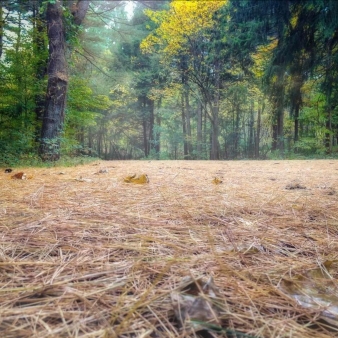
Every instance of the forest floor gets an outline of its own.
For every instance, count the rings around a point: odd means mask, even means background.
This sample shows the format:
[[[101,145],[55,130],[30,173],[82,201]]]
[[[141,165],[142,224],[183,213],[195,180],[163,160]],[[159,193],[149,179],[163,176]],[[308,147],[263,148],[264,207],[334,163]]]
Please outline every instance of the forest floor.
[[[338,161],[334,160],[294,161],[124,161],[97,162],[71,168],[20,168],[10,173],[0,172],[0,330],[2,337],[197,337],[338,337],[338,331],[338,202]],[[126,183],[123,178],[131,174],[146,174],[150,182],[143,184]],[[26,174],[27,180],[10,178],[20,171]],[[221,184],[214,184],[215,177],[221,180]]]

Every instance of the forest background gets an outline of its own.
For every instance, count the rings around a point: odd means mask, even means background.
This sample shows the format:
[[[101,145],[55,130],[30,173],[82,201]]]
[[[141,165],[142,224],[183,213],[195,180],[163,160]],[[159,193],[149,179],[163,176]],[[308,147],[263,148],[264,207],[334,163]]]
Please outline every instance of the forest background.
[[[338,2],[334,0],[283,0],[167,1],[107,1],[9,0],[0,2],[0,163],[11,164],[21,161],[34,161],[38,158],[54,161],[65,155],[99,157],[103,159],[262,159],[276,157],[290,158],[336,156],[338,149]]]

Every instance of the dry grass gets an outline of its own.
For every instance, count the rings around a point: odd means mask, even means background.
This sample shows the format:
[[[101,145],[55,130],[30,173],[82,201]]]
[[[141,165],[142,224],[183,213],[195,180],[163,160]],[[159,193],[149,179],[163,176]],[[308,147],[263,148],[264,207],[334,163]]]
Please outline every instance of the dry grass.
[[[258,337],[332,337],[338,334],[318,319],[319,311],[303,308],[278,288],[281,279],[317,267],[327,259],[337,259],[338,209],[338,161],[240,161],[236,162],[142,161],[102,162],[74,168],[55,168],[47,169],[21,168],[30,180],[13,180],[2,168],[0,176],[0,331],[3,337],[194,337],[194,333],[180,329],[174,317],[170,296],[185,276],[212,276],[221,295],[222,311],[222,326]],[[150,183],[145,185],[132,185],[123,182],[123,177],[134,173],[138,174],[147,173]],[[218,186],[211,183],[216,175],[224,182]],[[214,337],[227,337],[225,333],[213,333]]]

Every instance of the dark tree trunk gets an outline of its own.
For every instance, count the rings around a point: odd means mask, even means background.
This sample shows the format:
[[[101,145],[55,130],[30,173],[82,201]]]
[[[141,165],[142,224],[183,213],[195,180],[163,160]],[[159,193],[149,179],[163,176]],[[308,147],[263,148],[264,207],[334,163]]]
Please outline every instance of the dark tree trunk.
[[[47,32],[49,44],[49,60],[47,69],[48,79],[46,99],[45,109],[42,124],[40,151],[40,157],[44,160],[54,161],[60,159],[60,140],[64,122],[66,98],[68,83],[68,74],[66,56],[65,29],[63,23],[63,16],[62,1],[58,0],[54,3],[48,3],[46,15],[47,25]],[[85,0],[78,0],[72,13],[74,17],[75,24],[79,25],[83,20],[89,5],[89,1]]]
[[[291,108],[291,118],[293,118],[294,122],[294,142],[297,142],[299,139],[299,115],[302,103],[302,98],[301,89],[303,85],[303,81],[302,76],[300,73],[295,73],[292,79],[292,85],[290,94]],[[298,69],[302,67],[299,61],[298,62]]]
[[[0,1],[0,58],[1,58],[3,50],[3,40],[4,26],[4,22],[3,13],[4,15],[3,6],[3,1]]]
[[[138,104],[139,110],[141,113],[142,131],[143,145],[145,158],[149,156],[150,146],[151,133],[150,129],[153,128],[149,122],[149,117],[150,117],[148,109],[148,99],[145,94],[138,97]],[[149,128],[148,130],[148,126],[149,124]]]
[[[234,141],[234,158],[237,158],[239,155],[239,145],[240,127],[240,104],[238,103],[239,101],[237,95],[236,96],[236,100],[235,111],[236,115],[235,122]]]
[[[93,128],[89,127],[88,134],[88,151],[89,149],[88,155],[92,156],[93,154],[93,140],[92,129]]]
[[[265,105],[263,99],[262,104],[262,106],[260,106],[260,101],[258,104],[258,111],[257,120],[256,131],[255,150],[255,158],[259,158],[260,154],[260,142],[261,124],[261,116],[264,111]]]
[[[294,140],[296,143],[299,139],[299,115],[300,107],[298,104],[295,108],[294,115]]]
[[[334,133],[332,128],[333,124],[332,122],[333,114],[332,96],[333,90],[334,77],[332,71],[333,66],[332,53],[334,47],[338,39],[338,30],[333,37],[327,41],[327,52],[326,71],[324,83],[325,88],[326,100],[326,108],[325,106],[326,114],[326,127],[327,131],[325,134],[325,145],[326,151],[329,155],[332,152],[333,138]]]
[[[142,125],[143,129],[143,141],[145,157],[148,157],[149,153],[148,143],[147,134],[147,122],[145,117],[143,117]]]
[[[182,123],[183,141],[184,159],[188,159],[189,155],[188,149],[187,132],[187,124],[185,108],[184,96],[182,93],[181,98],[181,109]]]
[[[197,158],[200,159],[202,158],[202,105],[199,101],[197,109]]]
[[[219,130],[219,109],[218,105],[217,105],[213,107],[213,114],[212,125],[211,150],[210,159],[213,160],[218,160],[219,158],[219,144],[218,140]]]
[[[332,137],[331,133],[332,127],[332,115],[331,110],[328,111],[328,115],[326,118],[326,128],[327,132],[325,134],[325,145],[326,153],[330,154],[332,151]]]
[[[155,140],[154,133],[155,116],[154,113],[154,101],[149,99],[147,100],[149,112],[149,139],[148,137],[149,143],[148,148],[150,153],[152,149],[154,149]]]
[[[63,128],[64,118],[64,113],[67,89],[68,81],[67,63],[65,54],[66,48],[64,36],[64,29],[62,17],[62,11],[61,2],[53,4],[48,2],[47,9],[47,29],[49,44],[49,61],[47,70],[48,76],[48,80],[45,111],[43,119],[40,150],[41,157],[45,160],[49,160],[54,161],[60,159],[60,134]]]
[[[273,132],[272,139],[272,150],[278,150],[282,153],[284,150],[284,100],[285,86],[284,79],[285,69],[283,65],[278,70],[276,83],[274,84],[273,101],[273,123],[272,128]]]
[[[161,138],[161,134],[160,130],[161,124],[161,117],[157,112],[156,117],[156,124],[158,127],[158,129],[156,133],[155,144],[155,150],[158,158],[159,158],[161,147],[161,142],[160,144]],[[161,103],[161,99],[158,103],[158,108],[159,110]]]
[[[203,154],[206,158],[208,155],[209,145],[207,145],[207,136],[208,132],[207,123],[207,110],[205,106],[203,110],[202,109],[203,119],[202,124],[203,128],[202,133],[202,148]],[[204,115],[203,113],[204,111]]]
[[[250,115],[249,128],[248,147],[248,156],[249,158],[253,158],[254,156],[254,105],[252,100],[250,107]]]
[[[189,153],[188,157],[190,160],[192,155],[193,149],[192,151],[191,132],[191,119],[190,108],[189,95],[189,91],[187,87],[185,90],[184,96],[185,98],[185,106],[186,124],[186,133],[187,137],[188,155]]]
[[[278,110],[278,117],[277,121],[278,133],[278,140],[277,144],[278,150],[282,153],[284,150],[284,114],[283,103],[281,103]]]
[[[46,23],[41,14],[40,13],[40,1],[36,3],[33,3],[33,21],[34,31],[33,38],[34,46],[36,53],[40,56],[39,60],[37,64],[36,73],[36,81],[41,85],[44,78],[47,73],[47,59],[43,57],[47,48],[44,37],[45,31],[45,27]],[[41,130],[41,125],[44,113],[45,105],[45,96],[39,92],[35,97],[35,114],[36,118],[35,135],[36,142],[38,142],[40,138]]]
[[[220,86],[221,82],[220,78],[221,64],[219,59],[216,59],[214,63],[215,77],[214,81],[215,83],[215,90],[213,103],[211,106],[212,122],[211,120],[212,125],[212,129],[211,150],[210,159],[213,160],[218,160],[219,158],[219,143],[218,139],[219,133],[219,114],[220,92]]]

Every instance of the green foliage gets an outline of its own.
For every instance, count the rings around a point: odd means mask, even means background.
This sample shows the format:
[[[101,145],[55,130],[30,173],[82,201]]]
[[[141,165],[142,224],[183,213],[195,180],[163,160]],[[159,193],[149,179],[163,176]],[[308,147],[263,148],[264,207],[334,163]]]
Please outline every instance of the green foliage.
[[[18,36],[15,44],[6,50],[3,61],[0,65],[0,90],[2,94],[0,97],[0,142],[2,151],[0,160],[11,163],[15,162],[23,156],[23,154],[34,153],[37,148],[37,138],[39,130],[40,121],[37,119],[35,111],[36,107],[36,99],[38,95],[44,94],[46,82],[44,78],[38,79],[36,77],[37,68],[46,57],[46,53],[36,54],[35,45],[31,43],[33,31],[27,32],[17,31]]]
[[[49,143],[50,150],[61,148],[62,156],[86,154],[107,159],[145,158],[154,159],[209,159],[212,154],[221,159],[255,158],[298,158],[334,154],[338,146],[338,34],[338,4],[333,1],[257,1],[229,0],[224,2],[210,1],[195,1],[149,2],[147,13],[142,2],[137,2],[133,18],[128,19],[121,3],[107,1],[93,2],[85,27],[81,30],[73,22],[71,12],[67,6],[62,7],[67,41],[70,73],[64,127],[61,136]],[[35,162],[41,127],[41,111],[46,90],[46,78],[44,74],[48,53],[46,32],[38,25],[48,4],[56,4],[54,0],[40,1],[40,16],[31,2],[13,1],[4,5],[10,16],[0,11],[4,23],[0,28],[4,43],[0,66],[0,161],[12,164],[24,160]]]
[[[319,141],[314,138],[305,137],[300,140],[294,143],[293,150],[296,154],[307,156],[310,156],[315,154],[320,155],[324,155],[325,153],[325,147],[323,143]]]
[[[26,153],[18,157],[9,156],[8,158],[4,157],[0,157],[0,167],[10,167],[14,168],[18,167],[22,168],[23,167],[52,167],[56,166],[65,167],[70,167],[87,164],[98,160],[100,159],[96,157],[80,156],[78,155],[74,157],[74,156],[63,155],[61,159],[57,161],[52,162],[44,161],[35,153]]]

